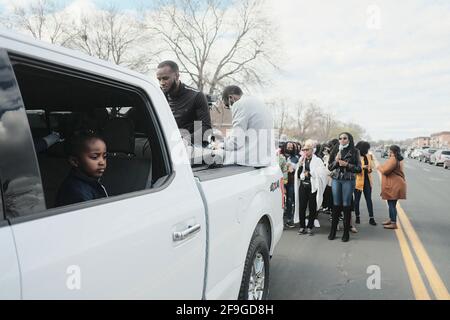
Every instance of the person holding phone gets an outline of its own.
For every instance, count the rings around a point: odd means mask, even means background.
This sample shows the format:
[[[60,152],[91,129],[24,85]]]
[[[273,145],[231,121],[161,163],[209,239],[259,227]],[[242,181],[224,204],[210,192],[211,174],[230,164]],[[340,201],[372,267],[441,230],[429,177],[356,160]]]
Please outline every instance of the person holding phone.
[[[317,210],[322,205],[324,192],[327,184],[327,172],[322,160],[314,154],[315,149],[312,140],[307,140],[302,149],[303,154],[300,160],[296,174],[296,188],[298,188],[298,203],[295,207],[298,212],[300,224],[300,228],[298,234],[302,235],[305,234],[312,236],[313,234],[314,223],[317,217]],[[306,211],[309,207],[309,218],[306,226]]]
[[[356,174],[362,171],[359,151],[355,147],[353,137],[350,133],[344,132],[339,135],[339,145],[334,148],[330,156],[329,169],[332,173],[332,184],[333,202],[332,223],[330,233],[328,237],[330,241],[335,239],[340,213],[344,211],[344,230],[342,240],[344,242],[348,242],[351,225],[352,197],[355,187]]]
[[[389,209],[389,219],[383,223],[385,229],[397,229],[397,210],[396,206],[399,199],[406,199],[406,190],[407,188],[405,179],[403,158],[400,147],[393,145],[389,149],[389,157],[387,161],[376,168],[382,173],[381,191],[381,196],[383,200],[387,200]]]
[[[290,141],[286,143],[285,151],[284,152],[286,159],[286,163],[287,167],[288,175],[287,183],[285,184],[286,196],[286,200],[285,213],[286,221],[285,226],[288,228],[294,228],[294,216],[295,194],[295,190],[294,186],[295,180],[295,173],[299,159],[298,154],[297,148],[295,143]]]
[[[372,192],[373,179],[372,181],[372,172],[374,168],[373,159],[371,154],[369,154],[370,146],[368,142],[364,141],[360,141],[356,144],[356,148],[360,151],[362,166],[362,172],[356,175],[355,200],[355,207],[356,223],[360,225],[360,201],[363,193],[365,198],[369,215],[369,224],[375,226],[377,225],[374,218],[374,213],[372,200],[371,196]]]

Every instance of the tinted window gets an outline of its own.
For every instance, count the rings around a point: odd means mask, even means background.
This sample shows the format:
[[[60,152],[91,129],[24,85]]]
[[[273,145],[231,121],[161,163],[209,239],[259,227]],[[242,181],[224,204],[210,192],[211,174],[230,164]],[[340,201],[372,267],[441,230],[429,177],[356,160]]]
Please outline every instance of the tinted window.
[[[450,155],[450,151],[443,151],[442,154],[445,155]]]
[[[34,153],[32,141],[28,127],[27,120],[20,93],[8,56],[5,50],[0,50],[0,167],[0,178],[6,217],[10,218],[32,214],[41,211],[45,209],[44,198],[41,181],[37,167],[36,157]]]
[[[68,161],[67,142],[78,132],[91,131],[99,134],[106,145],[108,154],[106,170],[100,180],[110,197],[150,189],[155,181],[170,174],[170,168],[161,135],[147,98],[136,88],[68,70],[19,57],[12,57],[13,66],[24,102],[29,124],[35,145],[45,196],[46,207],[51,208],[57,206],[57,195],[68,176],[73,174],[73,165]],[[49,146],[46,140],[55,131],[61,138]]]

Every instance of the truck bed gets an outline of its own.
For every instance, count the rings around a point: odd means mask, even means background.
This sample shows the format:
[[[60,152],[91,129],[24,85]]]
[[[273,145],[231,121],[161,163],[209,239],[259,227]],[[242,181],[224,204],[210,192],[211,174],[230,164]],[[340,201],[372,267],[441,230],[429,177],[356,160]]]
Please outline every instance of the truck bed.
[[[218,167],[211,167],[211,168],[206,165],[194,167],[192,169],[195,177],[196,177],[201,181],[207,181],[235,175],[256,170],[259,168],[244,166],[234,165],[230,165]]]

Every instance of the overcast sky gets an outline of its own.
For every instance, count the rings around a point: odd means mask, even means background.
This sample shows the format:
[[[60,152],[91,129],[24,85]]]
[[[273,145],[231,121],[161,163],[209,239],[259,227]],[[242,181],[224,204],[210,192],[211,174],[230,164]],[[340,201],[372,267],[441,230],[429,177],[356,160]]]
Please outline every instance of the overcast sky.
[[[446,130],[450,131],[450,0],[378,0],[374,1],[358,0],[269,0],[268,10],[277,27],[285,56],[279,59],[284,71],[273,75],[274,87],[264,90],[267,95],[293,97],[306,101],[315,101],[342,120],[362,124],[372,139],[401,139],[424,135]],[[71,1],[73,6],[102,5],[110,0],[77,0]],[[115,1],[122,9],[135,8],[141,0]],[[5,5],[9,0],[0,0]]]

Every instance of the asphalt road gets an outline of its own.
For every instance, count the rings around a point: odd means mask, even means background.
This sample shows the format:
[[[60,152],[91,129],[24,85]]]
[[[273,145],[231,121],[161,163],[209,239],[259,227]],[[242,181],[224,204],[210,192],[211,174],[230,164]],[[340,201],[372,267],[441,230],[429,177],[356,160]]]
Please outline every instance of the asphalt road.
[[[408,187],[407,200],[399,202],[406,216],[400,222],[400,231],[384,230],[381,224],[388,216],[387,203],[380,198],[380,182],[378,175],[374,174],[374,186],[372,196],[377,226],[369,225],[365,200],[361,199],[361,225],[356,225],[359,232],[351,235],[350,241],[346,244],[340,241],[341,231],[334,241],[329,241],[327,237],[331,224],[326,214],[319,214],[321,227],[315,230],[315,236],[297,235],[297,228],[284,231],[271,262],[269,299],[302,299],[387,299],[391,300],[404,299],[408,300],[445,298],[449,300],[450,275],[450,171],[413,160],[405,159],[405,171]],[[380,278],[379,287],[369,289],[367,283],[372,284],[377,273],[372,270],[379,270]],[[408,228],[408,221],[412,227]]]

